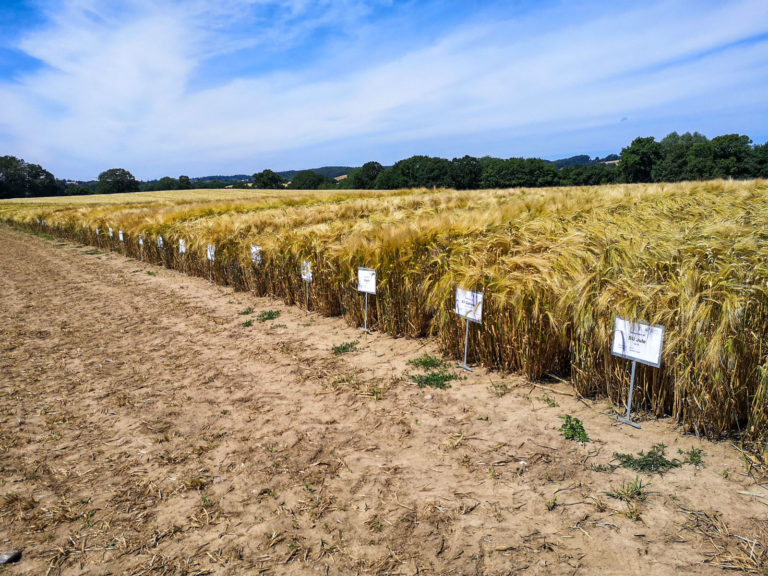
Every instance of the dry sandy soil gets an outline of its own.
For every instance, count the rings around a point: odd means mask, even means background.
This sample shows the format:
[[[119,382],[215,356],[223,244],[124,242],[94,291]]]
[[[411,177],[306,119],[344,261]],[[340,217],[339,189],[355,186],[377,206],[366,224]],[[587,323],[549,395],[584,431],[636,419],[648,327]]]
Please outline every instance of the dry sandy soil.
[[[477,370],[445,391],[408,384],[408,360],[436,350],[433,342],[396,339],[377,333],[367,337],[337,318],[325,318],[273,301],[83,246],[38,237],[0,225],[0,553],[21,548],[21,562],[0,569],[3,574],[716,574],[729,567],[761,573],[766,570],[768,488],[731,442],[712,443],[682,434],[670,420],[645,420],[640,431],[616,423],[610,404],[577,398],[566,384],[533,385],[522,378]],[[683,458],[677,450],[703,449],[703,465],[685,464],[662,475],[639,474],[646,498],[628,503],[608,495],[636,480],[636,472],[619,467],[613,454],[645,451],[664,442],[668,457]],[[581,419],[592,441],[583,444],[565,439],[559,432],[566,412]],[[359,339],[358,351],[334,356],[331,346]],[[259,323],[257,314],[266,310],[280,310],[278,319]]]

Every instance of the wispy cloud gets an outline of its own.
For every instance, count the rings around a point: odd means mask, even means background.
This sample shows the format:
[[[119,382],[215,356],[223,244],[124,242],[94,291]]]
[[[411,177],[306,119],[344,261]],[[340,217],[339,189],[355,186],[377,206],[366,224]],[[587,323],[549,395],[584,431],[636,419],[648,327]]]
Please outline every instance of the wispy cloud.
[[[317,163],[354,164],[374,159],[387,163],[414,153],[439,154],[553,155],[615,151],[635,136],[685,130],[743,131],[758,139],[768,137],[768,126],[751,124],[758,113],[765,119],[768,78],[768,14],[762,1],[613,3],[537,3],[532,7],[499,4],[471,14],[465,6],[443,11],[436,5],[324,0],[191,2],[73,0],[44,6],[46,23],[26,31],[16,48],[44,64],[28,74],[0,82],[0,145],[8,152],[42,164],[60,176],[84,178],[116,165],[126,167],[142,178],[182,173],[195,175],[302,167]],[[739,108],[745,121],[741,125],[733,109]],[[423,38],[412,33],[422,23]]]

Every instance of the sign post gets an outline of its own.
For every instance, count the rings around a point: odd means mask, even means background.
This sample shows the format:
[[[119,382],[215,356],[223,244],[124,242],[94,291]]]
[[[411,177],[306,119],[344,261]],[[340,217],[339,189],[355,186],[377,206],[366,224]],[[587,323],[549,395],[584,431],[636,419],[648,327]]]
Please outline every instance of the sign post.
[[[113,229],[110,227],[108,227],[109,241],[109,248],[111,252],[112,250],[112,243],[114,236]]]
[[[212,269],[213,263],[215,259],[215,245],[207,244],[207,250],[206,254],[209,262],[209,284],[212,285]]]
[[[123,231],[119,229],[118,233],[119,241],[120,242],[123,255],[125,256],[125,247]]]
[[[186,258],[186,247],[184,239],[179,239],[179,248],[178,246],[179,252],[182,257],[182,264],[183,274],[186,275],[185,256]]]
[[[365,296],[364,326],[361,330],[367,334],[372,332],[367,328],[368,308],[368,295],[371,294],[376,295],[376,271],[373,269],[358,267],[358,292],[363,292]]]
[[[305,260],[302,261],[301,274],[301,278],[305,283],[306,291],[305,300],[305,304],[306,312],[309,313],[308,301],[309,299],[309,285],[313,280],[312,269],[311,262]]]
[[[95,232],[97,241],[97,245],[100,249],[101,248],[100,241],[100,234],[98,226],[95,228]]]
[[[262,250],[262,246],[251,245],[250,250],[251,258],[253,266],[253,287],[252,291],[256,293],[256,270],[257,266],[261,264],[262,260],[262,256],[261,254]]]
[[[482,323],[482,315],[483,293],[466,290],[457,287],[455,299],[455,312],[461,317],[465,319],[466,326],[465,331],[464,360],[463,364],[459,364],[458,367],[471,372],[472,370],[467,364],[469,326],[469,322]]]
[[[639,429],[642,427],[631,421],[631,409],[636,368],[637,362],[658,368],[660,367],[665,327],[658,325],[651,325],[639,322],[633,322],[617,316],[615,320],[611,353],[614,355],[626,359],[632,360],[631,374],[626,416],[616,418],[621,422]]]
[[[139,234],[138,238],[138,242],[140,253],[140,261],[144,262],[143,261],[143,249],[144,243],[142,234]]]

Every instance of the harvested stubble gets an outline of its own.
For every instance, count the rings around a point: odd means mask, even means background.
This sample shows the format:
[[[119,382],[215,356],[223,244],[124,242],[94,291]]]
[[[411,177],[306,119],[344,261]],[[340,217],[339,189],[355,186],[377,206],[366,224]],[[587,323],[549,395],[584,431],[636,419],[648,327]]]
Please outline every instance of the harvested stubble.
[[[313,261],[314,281],[310,287],[310,307],[330,316],[342,314],[353,324],[362,325],[361,297],[356,291],[357,266],[376,268],[379,286],[369,308],[369,323],[390,334],[412,336],[434,333],[447,353],[462,353],[463,324],[452,311],[456,286],[485,292],[484,324],[470,336],[470,359],[508,370],[520,370],[530,377],[568,373],[581,394],[604,393],[621,405],[629,384],[629,363],[610,355],[611,325],[614,314],[666,326],[662,370],[638,367],[635,406],[676,417],[690,429],[713,437],[737,430],[758,441],[768,436],[768,363],[765,336],[768,326],[768,231],[768,185],[765,181],[719,182],[525,190],[453,191],[447,190],[311,192],[271,191],[191,191],[0,202],[0,219],[41,231],[38,219],[46,220],[45,232],[96,245],[94,227],[124,230],[128,256],[139,257],[138,233],[145,235],[145,260],[180,270],[178,238],[187,240],[187,272],[207,278],[206,243],[217,245],[213,276],[217,282],[304,304],[304,286],[298,274],[302,259]],[[254,273],[248,252],[251,243],[263,246],[263,260]],[[156,235],[165,237],[165,250],[156,249]]]

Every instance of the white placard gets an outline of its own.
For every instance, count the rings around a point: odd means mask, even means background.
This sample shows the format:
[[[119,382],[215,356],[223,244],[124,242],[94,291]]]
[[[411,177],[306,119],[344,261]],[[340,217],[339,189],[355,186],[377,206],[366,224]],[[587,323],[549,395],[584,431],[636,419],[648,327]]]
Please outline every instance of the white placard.
[[[312,282],[313,280],[312,269],[311,262],[305,260],[302,262],[301,271],[301,278],[306,282]]]
[[[99,229],[97,226],[95,229],[95,233],[98,238],[99,234],[100,236]]]
[[[211,244],[207,244],[207,259],[212,262],[215,261],[215,246]]]
[[[186,247],[185,240],[183,239],[179,239],[179,253],[183,253],[182,254],[186,253]]]
[[[113,238],[114,234],[113,235],[113,230],[110,226],[108,229],[109,237],[112,238]]]
[[[251,259],[253,264],[257,265],[261,264],[262,260],[261,251],[262,253],[262,246],[251,245],[250,247]]]
[[[157,247],[159,248],[163,248],[164,244],[163,238],[162,236],[158,236],[157,239]]]
[[[144,243],[143,241],[143,237],[140,233],[138,239],[138,245],[142,247],[143,247]]]
[[[640,322],[633,322],[617,316],[615,322],[611,354],[659,368],[661,362],[661,357],[665,328],[660,325],[651,325]]]
[[[121,230],[118,231],[119,242],[124,242],[124,240],[123,231]]]
[[[373,269],[358,267],[358,286],[357,291],[374,295],[376,294],[376,271]]]
[[[457,288],[455,300],[455,312],[460,316],[472,322],[481,323],[483,298],[483,293]]]

